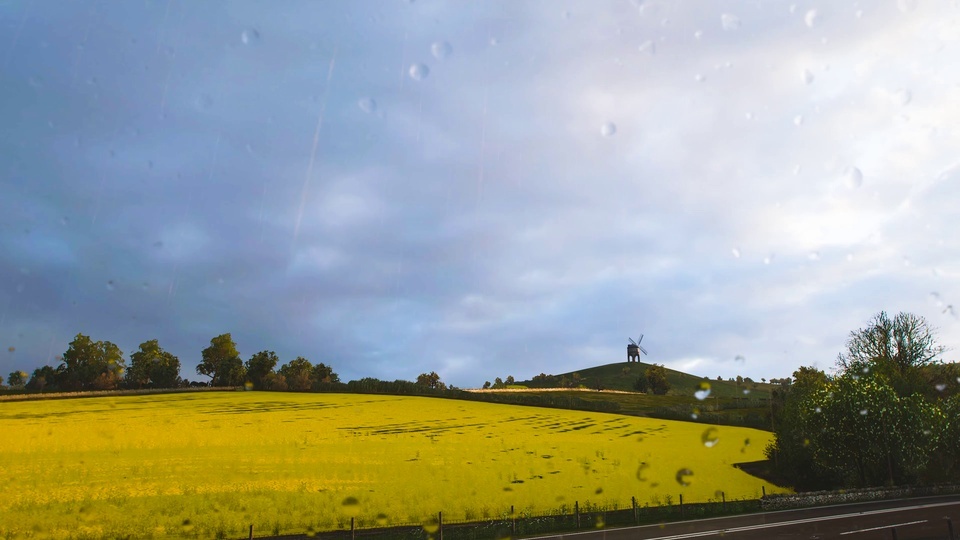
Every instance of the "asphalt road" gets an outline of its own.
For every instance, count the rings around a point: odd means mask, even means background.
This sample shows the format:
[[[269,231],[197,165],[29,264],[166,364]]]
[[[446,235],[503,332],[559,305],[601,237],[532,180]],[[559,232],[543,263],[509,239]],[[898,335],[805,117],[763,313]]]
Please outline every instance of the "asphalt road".
[[[850,504],[808,509],[761,513],[739,516],[646,526],[541,536],[540,539],[601,540],[669,540],[722,538],[727,539],[766,540],[770,539],[811,540],[837,539],[842,540],[960,540],[960,495]],[[950,537],[948,519],[952,521],[955,537]]]

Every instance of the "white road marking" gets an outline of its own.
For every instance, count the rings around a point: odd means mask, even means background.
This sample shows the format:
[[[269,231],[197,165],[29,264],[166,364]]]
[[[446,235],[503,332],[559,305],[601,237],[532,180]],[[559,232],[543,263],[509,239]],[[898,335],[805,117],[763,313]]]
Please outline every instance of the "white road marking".
[[[859,533],[880,530],[909,525],[917,524],[921,523],[925,523],[929,520],[923,520],[919,521],[915,521],[884,526],[858,530],[842,532],[840,535],[846,535]]]

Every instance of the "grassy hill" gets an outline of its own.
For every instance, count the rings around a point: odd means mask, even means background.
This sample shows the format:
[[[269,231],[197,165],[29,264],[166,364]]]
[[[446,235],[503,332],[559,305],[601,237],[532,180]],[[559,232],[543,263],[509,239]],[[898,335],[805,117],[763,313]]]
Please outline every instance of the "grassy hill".
[[[569,381],[574,380],[574,373],[579,375],[580,386],[592,389],[634,391],[633,385],[639,374],[651,364],[639,362],[620,362],[554,375],[546,380],[533,380],[519,381],[515,384],[533,388],[553,388],[560,387],[560,381],[565,378]],[[738,385],[733,381],[710,379],[670,369],[666,369],[671,389],[668,395],[679,395],[692,396],[695,391],[699,389],[702,382],[709,382],[711,392],[709,397],[731,398],[738,397],[767,398],[775,385],[757,382]]]

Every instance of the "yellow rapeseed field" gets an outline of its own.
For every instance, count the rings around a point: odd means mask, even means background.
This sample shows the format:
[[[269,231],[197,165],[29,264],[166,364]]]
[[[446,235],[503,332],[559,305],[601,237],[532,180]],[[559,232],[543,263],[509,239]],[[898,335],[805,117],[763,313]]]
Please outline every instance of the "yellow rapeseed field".
[[[764,482],[733,467],[734,463],[760,460],[771,435],[763,431],[595,413],[428,398],[376,395],[220,392],[110,397],[0,403],[0,537],[89,538],[196,536],[241,537],[252,523],[258,533],[299,533],[347,525],[352,515],[361,526],[394,523],[417,523],[441,510],[450,521],[503,515],[514,505],[517,511],[543,512],[575,504],[629,506],[632,495],[642,504],[659,505],[682,494],[687,502],[717,500],[722,490],[728,499],[758,497]]]

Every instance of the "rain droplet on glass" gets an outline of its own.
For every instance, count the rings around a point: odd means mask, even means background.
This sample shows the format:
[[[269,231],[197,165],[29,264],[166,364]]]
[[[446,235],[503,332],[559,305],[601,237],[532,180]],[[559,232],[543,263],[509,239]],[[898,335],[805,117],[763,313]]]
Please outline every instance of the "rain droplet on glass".
[[[797,127],[802,126],[804,119],[803,115],[796,115],[793,120],[793,122]]]
[[[241,32],[241,42],[245,45],[255,45],[259,43],[260,38],[260,34],[256,29],[252,28],[248,28]]]
[[[906,13],[914,11],[918,6],[918,0],[897,0],[897,7],[901,12]]]
[[[717,428],[710,427],[705,430],[701,435],[701,440],[704,446],[708,448],[712,448],[714,446],[719,442],[719,437]]]
[[[861,171],[856,167],[850,166],[844,172],[843,178],[848,187],[855,189],[861,187],[863,183],[863,176]]]
[[[741,257],[741,253],[739,249],[737,248],[732,248],[731,252],[733,257],[738,259]]]
[[[373,98],[365,97],[358,100],[358,106],[364,113],[371,114],[377,111],[377,103]]]
[[[690,483],[690,478],[694,473],[688,468],[683,468],[678,470],[676,474],[676,481],[682,486],[689,486],[691,482]]]
[[[912,95],[910,91],[905,89],[900,89],[895,92],[895,97],[896,103],[901,106],[905,106],[910,103],[912,99]]]
[[[429,75],[430,71],[429,67],[424,64],[420,63],[415,63],[410,66],[408,73],[411,78],[416,81],[421,81]]]
[[[811,9],[805,14],[804,19],[806,26],[812,28],[816,23],[817,18],[818,14],[816,9]]]
[[[807,85],[811,84],[814,80],[814,74],[808,69],[804,69],[802,73],[802,81]]]
[[[447,58],[452,52],[452,46],[448,42],[444,41],[439,41],[431,44],[431,52],[434,57],[439,60],[443,60]]]
[[[617,130],[617,126],[612,122],[608,122],[603,124],[600,131],[602,136],[607,137],[611,137],[616,134]]]
[[[737,30],[741,27],[741,22],[739,18],[735,15],[729,13],[725,13],[721,15],[721,24],[723,29],[727,31],[732,31]]]
[[[820,253],[816,251],[815,251],[808,253],[808,259],[812,261],[816,261],[820,260]]]
[[[694,396],[699,400],[703,400],[710,396],[711,391],[711,387],[709,383],[702,380],[698,385],[698,389],[694,392]]]
[[[640,53],[648,55],[652,55],[656,53],[656,44],[651,40],[647,40],[640,44],[638,48]]]

